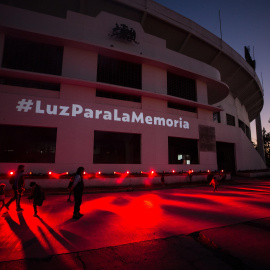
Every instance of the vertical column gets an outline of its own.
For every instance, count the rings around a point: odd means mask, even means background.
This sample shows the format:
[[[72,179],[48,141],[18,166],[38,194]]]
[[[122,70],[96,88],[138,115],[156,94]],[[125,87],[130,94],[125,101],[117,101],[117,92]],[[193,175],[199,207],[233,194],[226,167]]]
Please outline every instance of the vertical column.
[[[262,132],[261,119],[260,115],[258,115],[255,120],[256,124],[257,143],[257,150],[258,152],[261,156],[265,163],[265,157],[264,148]]]

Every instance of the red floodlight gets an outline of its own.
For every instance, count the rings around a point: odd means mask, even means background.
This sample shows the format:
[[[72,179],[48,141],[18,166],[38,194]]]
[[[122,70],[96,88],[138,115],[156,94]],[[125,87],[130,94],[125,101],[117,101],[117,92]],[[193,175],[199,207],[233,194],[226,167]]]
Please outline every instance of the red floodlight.
[[[172,173],[175,173],[175,170],[172,170]]]
[[[47,173],[50,175],[52,175],[52,172],[50,171]]]
[[[54,177],[57,176],[57,178],[61,176],[68,175],[69,175],[69,172],[67,171],[59,174],[54,173],[53,175]]]
[[[126,171],[126,174],[129,175],[130,173],[130,171]]]
[[[14,171],[10,171],[9,174],[10,176],[14,175],[15,172]]]

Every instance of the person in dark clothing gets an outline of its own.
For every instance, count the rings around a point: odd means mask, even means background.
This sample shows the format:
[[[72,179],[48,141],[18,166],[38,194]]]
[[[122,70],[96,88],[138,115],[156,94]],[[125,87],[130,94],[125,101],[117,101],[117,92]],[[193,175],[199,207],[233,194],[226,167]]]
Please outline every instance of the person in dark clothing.
[[[23,174],[24,170],[24,165],[19,165],[17,171],[14,176],[11,177],[9,181],[10,184],[12,184],[12,188],[14,193],[14,196],[9,200],[7,204],[5,204],[5,206],[9,211],[9,207],[12,202],[16,200],[16,209],[17,211],[21,211],[23,210],[20,205],[20,203],[21,197],[24,191],[25,181]]]
[[[30,196],[28,198],[29,200],[33,199],[34,217],[38,217],[37,212],[37,206],[42,206],[43,202],[45,198],[44,193],[40,186],[34,182],[30,182],[31,192]]]
[[[84,215],[80,213],[80,208],[82,201],[82,197],[84,188],[83,175],[84,169],[83,167],[79,167],[74,177],[73,186],[72,184],[71,191],[75,192],[74,193],[74,202],[75,200],[73,215],[73,219],[78,219]]]

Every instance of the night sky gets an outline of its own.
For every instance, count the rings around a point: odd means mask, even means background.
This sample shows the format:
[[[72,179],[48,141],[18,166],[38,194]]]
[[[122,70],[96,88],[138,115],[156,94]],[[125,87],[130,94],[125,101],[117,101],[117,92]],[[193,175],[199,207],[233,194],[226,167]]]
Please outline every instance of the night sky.
[[[222,33],[222,39],[244,58],[244,46],[250,46],[250,51],[251,55],[256,61],[256,73],[262,84],[264,89],[264,106],[261,113],[262,127],[265,127],[266,131],[270,133],[270,123],[268,123],[270,116],[270,78],[269,74],[270,70],[270,0],[181,0],[155,0],[157,3],[161,4],[190,19],[214,34],[220,38]],[[252,137],[252,141],[256,142],[255,120],[251,123]],[[220,29],[219,10],[221,19],[221,32]]]

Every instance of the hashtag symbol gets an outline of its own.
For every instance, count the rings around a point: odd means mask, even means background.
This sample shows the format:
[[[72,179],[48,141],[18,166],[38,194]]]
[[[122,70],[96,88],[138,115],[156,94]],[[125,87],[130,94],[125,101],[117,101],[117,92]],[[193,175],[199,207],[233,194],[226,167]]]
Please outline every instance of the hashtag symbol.
[[[32,109],[33,104],[32,100],[29,100],[23,99],[19,101],[18,100],[18,104],[17,107],[16,105],[17,111],[22,111],[27,112]]]

